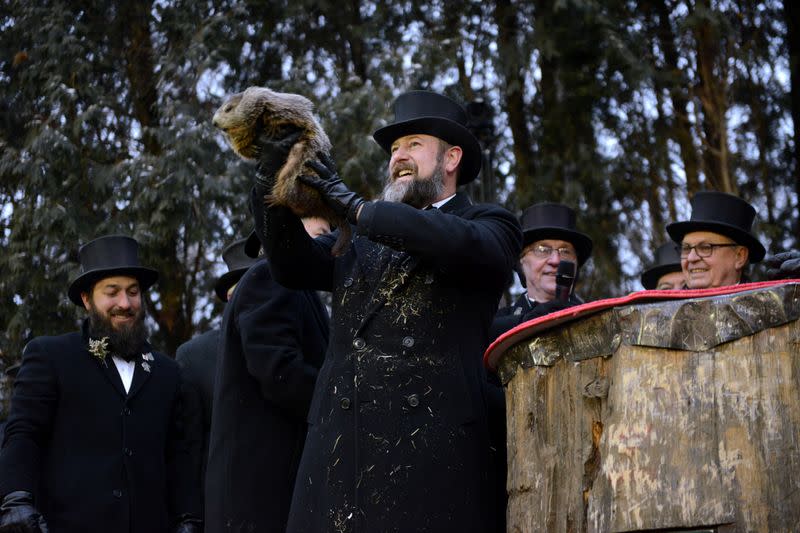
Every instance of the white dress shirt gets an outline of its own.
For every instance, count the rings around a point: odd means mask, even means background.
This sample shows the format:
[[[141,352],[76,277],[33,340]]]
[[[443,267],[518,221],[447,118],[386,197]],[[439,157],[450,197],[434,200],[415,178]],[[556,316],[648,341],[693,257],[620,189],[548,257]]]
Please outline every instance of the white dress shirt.
[[[129,392],[135,368],[136,361],[128,361],[116,356],[112,356],[113,360],[118,371],[126,392]]]

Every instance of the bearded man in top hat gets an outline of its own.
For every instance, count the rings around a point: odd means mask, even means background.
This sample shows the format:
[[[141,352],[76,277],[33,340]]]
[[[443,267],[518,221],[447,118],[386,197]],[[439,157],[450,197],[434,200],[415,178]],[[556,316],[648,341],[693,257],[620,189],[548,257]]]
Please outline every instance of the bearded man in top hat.
[[[176,360],[180,368],[183,386],[183,397],[187,431],[190,435],[188,441],[194,445],[192,452],[194,471],[198,473],[198,478],[201,495],[204,489],[206,466],[208,454],[209,435],[211,426],[214,385],[220,340],[220,327],[215,327],[180,345],[176,352]],[[214,292],[222,302],[227,303],[238,281],[256,260],[245,253],[245,245],[248,239],[238,239],[223,250],[222,257],[228,269],[215,283]]]
[[[89,315],[80,331],[58,336],[37,337],[27,345],[15,384],[4,445],[0,454],[0,525],[26,527],[33,531],[67,533],[118,533],[191,532],[200,531],[198,490],[193,485],[186,442],[182,435],[178,368],[174,361],[155,351],[147,341],[141,294],[157,280],[157,272],[140,264],[136,240],[123,236],[105,236],[90,242],[79,250],[82,273],[69,285],[68,296],[75,305],[86,308]]]
[[[765,248],[752,233],[752,225],[755,218],[755,209],[748,203],[739,197],[726,193],[709,191],[696,193],[691,201],[692,211],[690,220],[672,223],[666,227],[671,239],[680,246],[681,267],[689,289],[701,289],[734,285],[743,281],[746,265],[758,263],[764,258]]]
[[[374,133],[374,138],[390,157],[385,188],[379,201],[366,201],[344,185],[329,160],[313,165],[318,175],[301,178],[319,191],[330,207],[356,227],[350,248],[339,257],[330,255],[336,236],[308,239],[298,218],[288,209],[263,204],[281,160],[260,163],[252,199],[256,225],[276,280],[285,286],[333,291],[332,337],[308,415],[309,429],[292,502],[287,532],[487,531],[490,519],[489,446],[483,390],[482,350],[488,341],[488,329],[520,248],[521,236],[516,217],[495,205],[474,205],[457,187],[474,180],[481,166],[481,146],[466,127],[466,114],[462,106],[441,94],[415,90],[398,97],[394,104],[395,121]],[[262,155],[276,151],[270,143],[262,142]]]
[[[253,263],[240,278],[225,309],[215,384],[205,493],[207,530],[211,532],[285,532],[296,474],[306,435],[306,419],[316,380],[328,343],[329,326],[327,312],[315,291],[286,289],[273,279],[267,259],[256,260],[260,249],[258,238],[253,234],[240,251],[247,253]],[[330,232],[328,224],[323,219],[303,218],[303,224],[311,237]]]
[[[672,242],[662,244],[656,249],[655,263],[643,271],[640,277],[641,284],[647,290],[681,290],[685,288],[685,280],[681,265],[681,258],[677,245]]]

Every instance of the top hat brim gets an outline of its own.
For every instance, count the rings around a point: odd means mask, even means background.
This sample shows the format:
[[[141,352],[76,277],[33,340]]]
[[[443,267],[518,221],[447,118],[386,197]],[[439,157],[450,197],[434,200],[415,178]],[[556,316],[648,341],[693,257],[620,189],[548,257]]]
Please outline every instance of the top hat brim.
[[[158,271],[145,267],[116,267],[118,268],[99,269],[91,270],[80,275],[73,281],[68,289],[68,297],[74,304],[80,307],[85,307],[81,298],[81,292],[88,292],[89,288],[97,282],[102,279],[115,276],[128,276],[136,278],[139,282],[141,291],[147,290],[158,280]]]
[[[642,286],[647,290],[651,290],[656,289],[659,279],[663,276],[670,273],[683,271],[680,263],[669,264],[659,265],[646,270],[642,272],[640,279]]]
[[[227,293],[229,289],[237,283],[248,269],[249,268],[241,268],[237,269],[234,269],[227,272],[220,277],[216,283],[214,289],[218,297],[224,302],[228,301]]]
[[[740,245],[749,249],[749,255],[748,259],[750,264],[758,263],[764,258],[766,251],[763,245],[751,234],[736,226],[714,221],[693,220],[671,223],[666,228],[668,233],[673,241],[680,245],[686,234],[697,231],[707,231],[721,234],[730,238]]]
[[[539,227],[523,231],[523,248],[534,242],[541,240],[552,239],[562,240],[570,243],[575,247],[578,258],[578,266],[583,265],[590,256],[593,246],[593,242],[589,236],[580,232],[560,227]]]
[[[429,116],[431,117],[420,117],[390,124],[375,131],[372,137],[387,153],[391,153],[391,145],[397,139],[404,136],[418,134],[427,134],[441,139],[454,146],[458,146],[462,148],[461,168],[458,180],[458,185],[464,185],[474,180],[481,170],[482,154],[480,145],[476,138],[467,128],[456,122],[446,118]]]

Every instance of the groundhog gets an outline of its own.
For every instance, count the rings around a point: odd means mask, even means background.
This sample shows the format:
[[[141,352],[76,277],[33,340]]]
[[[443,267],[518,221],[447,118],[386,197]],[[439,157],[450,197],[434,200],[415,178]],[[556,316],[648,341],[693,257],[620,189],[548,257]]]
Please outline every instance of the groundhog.
[[[346,220],[337,216],[325,202],[317,190],[301,182],[297,177],[302,174],[316,175],[316,171],[304,164],[314,158],[317,152],[330,153],[331,145],[328,137],[313,114],[313,105],[309,99],[297,94],[275,92],[265,87],[251,87],[242,92],[230,96],[214,114],[213,124],[224,131],[234,151],[244,159],[258,159],[260,148],[257,141],[262,133],[274,138],[298,129],[303,132],[290,151],[285,163],[278,172],[272,192],[264,200],[269,204],[288,206],[298,217],[318,216],[339,228],[339,236],[332,249],[332,255],[342,255],[349,245],[352,233],[350,226]]]

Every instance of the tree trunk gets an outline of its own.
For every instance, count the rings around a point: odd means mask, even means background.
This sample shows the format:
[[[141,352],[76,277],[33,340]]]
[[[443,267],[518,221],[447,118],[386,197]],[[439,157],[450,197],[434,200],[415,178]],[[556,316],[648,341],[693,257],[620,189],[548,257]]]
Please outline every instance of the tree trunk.
[[[787,43],[791,81],[791,112],[793,120],[793,147],[794,159],[793,163],[795,196],[795,207],[800,203],[800,5],[794,0],[783,0],[787,29]],[[795,216],[793,225],[795,229],[794,234],[797,243],[797,237],[800,232],[800,217]]]
[[[153,50],[150,32],[151,2],[125,2],[121,5],[117,27],[123,30],[122,39],[126,63],[126,71],[130,87],[130,99],[133,109],[133,116],[141,125],[144,150],[143,157],[157,157],[163,152],[155,134],[148,129],[158,127],[160,121],[157,104],[157,81],[154,67]],[[158,286],[160,310],[149,302],[148,308],[164,334],[166,345],[157,347],[173,356],[178,346],[190,338],[193,332],[191,317],[194,310],[186,308],[186,281],[187,270],[178,253],[180,237],[174,234],[160,239],[158,250],[148,249],[143,251],[142,255],[153,259],[153,266],[162,265]],[[164,270],[165,265],[169,271]]]
[[[142,140],[145,152],[154,156],[160,155],[161,147],[155,135],[147,129],[158,126],[159,120],[157,105],[157,94],[152,45],[149,25],[153,4],[149,1],[121,2],[119,28],[127,30],[122,43],[126,62],[126,71],[130,86],[133,115],[140,124],[142,131]]]
[[[682,75],[678,62],[679,55],[676,45],[676,38],[669,19],[669,9],[663,0],[652,3],[645,1],[642,7],[653,6],[657,19],[657,27],[655,34],[658,44],[664,55],[664,70],[670,77],[669,93],[674,114],[672,131],[675,139],[679,146],[687,185],[687,192],[690,197],[700,190],[699,177],[699,166],[697,152],[694,145],[688,107],[689,101],[685,79]],[[675,221],[674,201],[672,201],[671,219]]]
[[[699,83],[696,94],[702,109],[702,130],[704,135],[703,150],[703,165],[709,189],[738,194],[738,188],[732,176],[726,117],[728,107],[727,94],[726,66],[727,60],[722,51],[720,44],[724,38],[705,16],[697,22],[694,31],[696,50],[697,72]],[[710,8],[706,0],[698,0],[696,10],[707,12]]]
[[[498,0],[495,5],[494,14],[495,22],[498,28],[498,69],[503,79],[503,97],[500,97],[507,115],[512,136],[516,176],[515,187],[517,207],[521,209],[533,203],[535,187],[534,181],[535,169],[534,155],[532,151],[532,141],[527,122],[528,111],[524,99],[525,78],[526,68],[520,63],[518,51],[519,25],[517,19],[517,8],[511,5],[510,0]]]

